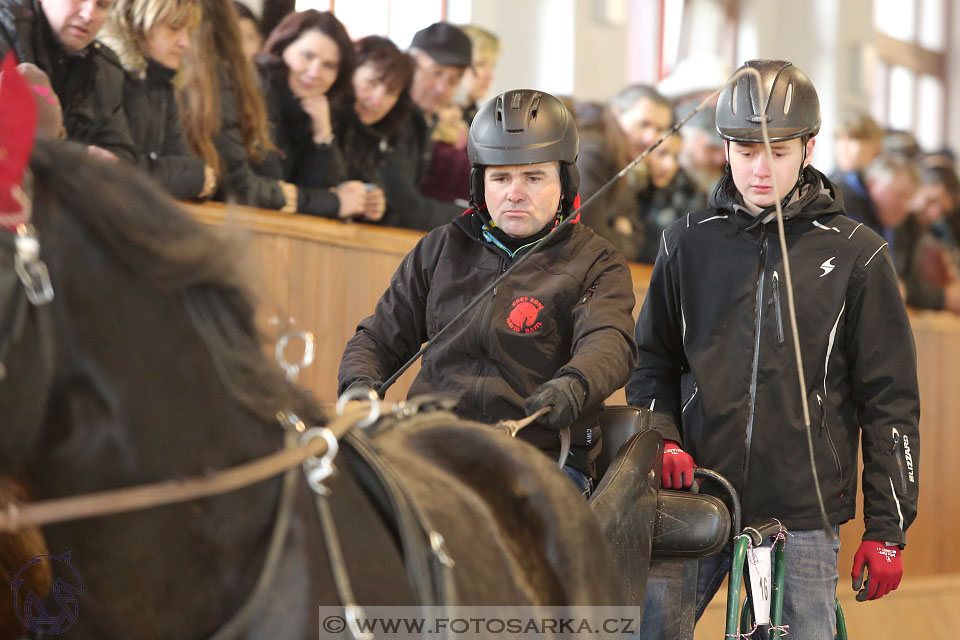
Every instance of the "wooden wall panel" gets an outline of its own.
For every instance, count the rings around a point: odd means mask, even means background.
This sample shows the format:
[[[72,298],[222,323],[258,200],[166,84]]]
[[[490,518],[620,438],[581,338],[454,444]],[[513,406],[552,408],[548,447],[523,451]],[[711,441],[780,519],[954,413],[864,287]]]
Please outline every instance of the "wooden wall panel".
[[[325,403],[335,402],[337,368],[346,341],[354,333],[357,322],[371,313],[401,260],[422,236],[417,232],[288,215],[243,208],[207,204],[187,208],[202,221],[219,226],[248,244],[251,277],[261,298],[261,323],[269,337],[276,338],[289,326],[286,318],[292,318],[294,328],[312,331],[316,338],[316,363],[302,373],[299,381]],[[960,319],[944,313],[919,312],[911,314],[918,354],[922,406],[920,472],[920,516],[909,532],[909,544],[903,558],[908,576],[960,573],[960,554],[950,552],[950,536],[960,525],[960,502],[952,495],[960,484],[960,465],[955,460],[960,451],[960,395]],[[841,581],[846,578],[863,529],[860,518],[841,527]],[[647,265],[631,265],[638,313],[652,269]],[[402,399],[420,366],[414,365],[389,392],[388,400]],[[622,389],[610,398],[612,405],[625,403]]]

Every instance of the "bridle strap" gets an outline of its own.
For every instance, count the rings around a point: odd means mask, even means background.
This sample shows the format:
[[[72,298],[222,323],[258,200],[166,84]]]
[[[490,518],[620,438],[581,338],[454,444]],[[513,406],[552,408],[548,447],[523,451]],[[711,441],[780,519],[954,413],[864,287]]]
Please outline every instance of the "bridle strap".
[[[212,636],[209,640],[230,640],[246,630],[275,576],[291,524],[299,475],[298,469],[294,467],[287,470],[284,475],[280,501],[266,556],[255,586],[246,600],[229,621]],[[285,445],[288,450],[296,447],[297,439],[296,435],[288,430],[285,435]]]
[[[315,438],[303,444],[205,476],[150,484],[20,505],[12,504],[0,511],[0,532],[13,531],[21,528],[122,513],[215,496],[237,490],[265,480],[294,468],[310,458],[324,455],[328,446],[324,438]],[[350,410],[326,426],[338,440],[369,412],[365,408]]]

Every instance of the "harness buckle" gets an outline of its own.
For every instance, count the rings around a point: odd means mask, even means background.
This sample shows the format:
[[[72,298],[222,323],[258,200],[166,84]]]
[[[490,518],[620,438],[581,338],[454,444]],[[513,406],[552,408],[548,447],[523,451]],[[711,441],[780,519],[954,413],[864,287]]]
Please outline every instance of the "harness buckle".
[[[17,228],[17,235],[15,240],[16,248],[14,259],[15,270],[24,286],[26,295],[30,303],[36,306],[41,306],[52,301],[54,294],[46,264],[40,258],[40,245],[33,226],[28,224],[20,224]]]
[[[322,457],[311,456],[302,463],[308,483],[313,491],[322,495],[328,495],[329,491],[323,483],[328,478],[335,472],[333,461],[338,452],[339,446],[336,438],[332,431],[325,427],[314,427],[303,433],[300,438],[300,444],[303,445],[318,437],[323,438],[327,444],[327,450]]]

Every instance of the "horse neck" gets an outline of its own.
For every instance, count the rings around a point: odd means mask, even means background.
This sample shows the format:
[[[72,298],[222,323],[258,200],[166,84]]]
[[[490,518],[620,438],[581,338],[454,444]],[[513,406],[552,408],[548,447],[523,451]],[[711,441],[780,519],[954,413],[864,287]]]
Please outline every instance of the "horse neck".
[[[152,288],[116,265],[66,220],[62,229],[47,229],[43,235],[56,297],[52,305],[57,370],[46,419],[26,475],[36,500],[198,475],[235,465],[281,448],[281,427],[256,417],[235,400],[220,378],[209,350],[191,321],[181,295]],[[278,479],[219,497],[124,515],[45,527],[44,533],[53,552],[71,551],[79,573],[97,598],[87,598],[76,630],[81,637],[95,637],[104,630],[124,628],[126,638],[187,637],[177,621],[190,621],[194,631],[215,629],[237,609],[251,588],[263,559],[263,541],[272,527],[279,490]],[[160,603],[179,614],[173,619],[162,609],[125,610],[130,602]]]

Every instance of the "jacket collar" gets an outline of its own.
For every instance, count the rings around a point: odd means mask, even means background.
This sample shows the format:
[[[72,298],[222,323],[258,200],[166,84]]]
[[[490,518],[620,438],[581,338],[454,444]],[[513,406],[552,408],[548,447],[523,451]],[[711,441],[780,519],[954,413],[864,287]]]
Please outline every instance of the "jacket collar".
[[[824,174],[811,166],[807,166],[793,197],[783,209],[785,223],[798,219],[814,219],[824,215],[843,214],[843,201],[839,190],[827,178]],[[730,220],[739,228],[746,230],[762,227],[772,223],[776,225],[775,207],[769,207],[759,214],[755,215],[744,206],[741,196],[737,190],[728,166],[723,176],[718,182],[711,198],[711,207],[719,211],[724,211],[730,214]]]

